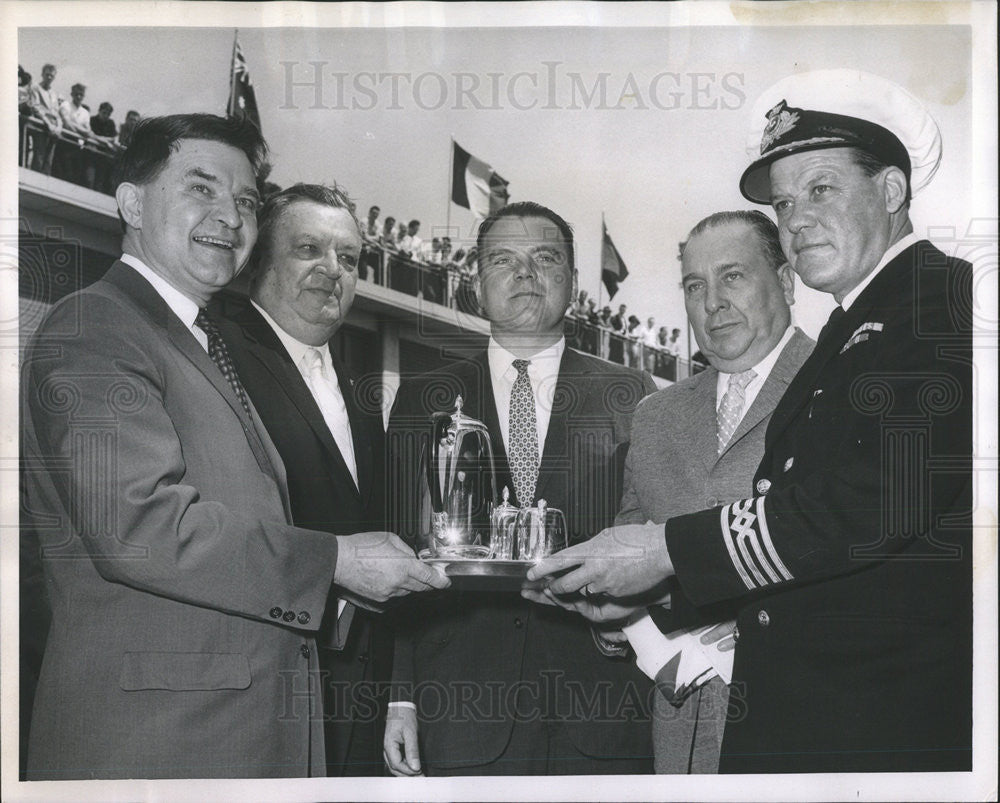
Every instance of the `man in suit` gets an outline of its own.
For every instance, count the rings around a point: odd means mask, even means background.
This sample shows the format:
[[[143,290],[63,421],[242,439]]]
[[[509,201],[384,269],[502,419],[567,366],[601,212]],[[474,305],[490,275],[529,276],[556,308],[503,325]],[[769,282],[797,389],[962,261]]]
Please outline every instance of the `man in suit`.
[[[57,303],[29,346],[23,365],[22,441],[27,506],[39,543],[52,619],[35,700],[28,758],[28,779],[163,777],[241,777],[323,775],[326,763],[318,692],[316,635],[330,596],[351,593],[378,601],[447,582],[418,562],[396,536],[379,532],[347,538],[291,525],[284,466],[245,391],[205,305],[243,266],[257,237],[258,177],[267,147],[252,124],[204,114],[152,118],[139,124],[119,166],[116,197],[125,231],[122,256],[97,283]]]
[[[343,535],[385,529],[384,433],[380,407],[359,395],[360,387],[335,355],[333,339],[353,304],[362,245],[361,231],[349,198],[340,188],[299,183],[269,197],[258,214],[259,238],[250,259],[251,283],[250,298],[225,291],[217,297],[221,331],[241,379],[285,464],[293,522],[298,526]],[[377,622],[379,617],[344,600],[331,597],[322,627],[337,630],[336,650],[320,648],[319,661],[323,679],[328,775],[369,775],[381,772],[381,728],[386,711],[375,704],[389,676],[392,641]]]
[[[539,204],[524,202],[507,206],[487,219],[479,229],[477,292],[492,332],[487,350],[402,385],[389,424],[392,482],[387,496],[398,504],[391,517],[412,537],[417,516],[412,491],[418,477],[414,458],[434,410],[452,408],[461,394],[464,413],[485,422],[491,436],[499,487],[507,487],[512,505],[527,507],[543,499],[566,514],[570,541],[585,538],[598,522],[611,523],[620,501],[623,465],[632,410],[653,385],[650,377],[565,348],[562,321],[575,291],[572,230],[562,218]],[[651,683],[629,661],[601,654],[586,623],[563,610],[535,608],[513,592],[474,591],[439,595],[424,605],[400,606],[410,618],[397,628],[393,692],[385,740],[386,760],[393,774],[601,774],[650,772],[652,768],[647,703]]]
[[[625,491],[616,524],[664,523],[671,517],[743,498],[752,492],[751,478],[764,452],[764,434],[773,410],[815,343],[791,323],[790,305],[794,303],[794,277],[782,252],[776,225],[758,210],[715,213],[695,225],[682,247],[681,258],[685,306],[698,345],[707,356],[711,368],[643,399],[635,413],[625,472]],[[657,773],[716,773],[729,696],[732,656],[708,652],[715,664],[700,656],[712,635],[677,630],[666,638],[642,609],[623,627],[642,667],[663,693],[654,696],[653,731],[655,766]],[[732,650],[732,638],[718,642],[718,650]]]
[[[668,519],[665,525],[630,525],[606,531],[588,542],[586,555],[573,548],[544,562],[529,577],[575,566],[550,584],[554,593],[630,595],[675,576],[674,609],[693,603],[692,621],[721,605],[736,608],[738,643],[733,676],[743,701],[726,726],[720,768],[728,772],[773,772],[967,770],[971,769],[972,582],[971,559],[971,268],[915,236],[909,217],[910,198],[931,179],[940,159],[940,135],[932,118],[913,96],[879,76],[843,70],[795,75],[776,84],[756,105],[760,151],[740,180],[745,198],[774,208],[784,250],[793,269],[807,285],[832,294],[838,305],[814,349],[773,412],[751,496],[734,503]]]

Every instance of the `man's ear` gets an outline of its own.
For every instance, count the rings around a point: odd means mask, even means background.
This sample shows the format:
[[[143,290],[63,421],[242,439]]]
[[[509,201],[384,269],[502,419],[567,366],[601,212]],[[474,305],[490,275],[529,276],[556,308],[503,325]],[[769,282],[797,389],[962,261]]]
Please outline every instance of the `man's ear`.
[[[141,229],[142,213],[142,189],[131,182],[124,182],[118,185],[115,195],[121,216],[128,226],[135,229]]]
[[[907,194],[907,180],[903,171],[899,167],[891,166],[885,169],[883,177],[884,196],[887,210],[891,215],[900,210],[906,202]]]
[[[785,261],[777,270],[778,279],[782,289],[785,301],[788,306],[794,305],[795,301],[794,295],[795,277],[794,273],[789,263]]]
[[[472,278],[472,288],[480,315],[482,316],[484,311],[482,303],[480,271],[477,269]]]

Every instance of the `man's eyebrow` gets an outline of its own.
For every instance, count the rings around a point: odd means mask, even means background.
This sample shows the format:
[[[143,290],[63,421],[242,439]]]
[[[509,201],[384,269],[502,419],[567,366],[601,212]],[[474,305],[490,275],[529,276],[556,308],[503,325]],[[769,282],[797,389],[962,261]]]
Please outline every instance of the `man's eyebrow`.
[[[189,177],[197,177],[209,181],[217,183],[219,180],[217,176],[199,167],[193,167],[187,171],[186,176]]]
[[[737,261],[729,262],[713,266],[712,270],[716,273],[721,273],[728,270],[732,268],[742,268],[744,263]]]

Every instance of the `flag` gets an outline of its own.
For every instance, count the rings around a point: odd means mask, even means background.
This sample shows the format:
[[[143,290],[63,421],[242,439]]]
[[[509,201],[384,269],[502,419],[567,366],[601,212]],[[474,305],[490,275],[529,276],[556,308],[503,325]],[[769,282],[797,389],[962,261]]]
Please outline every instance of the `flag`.
[[[249,74],[248,67],[237,38],[234,38],[234,45],[231,69],[229,100],[227,106],[227,117],[247,117],[261,131],[261,124],[254,89]]]
[[[470,210],[478,218],[485,218],[506,205],[509,197],[507,189],[509,182],[502,178],[486,163],[470,154],[453,141],[452,202]]]
[[[605,225],[602,220],[602,281],[609,294],[609,301],[617,293],[619,283],[624,281],[628,274],[628,270],[609,234]]]

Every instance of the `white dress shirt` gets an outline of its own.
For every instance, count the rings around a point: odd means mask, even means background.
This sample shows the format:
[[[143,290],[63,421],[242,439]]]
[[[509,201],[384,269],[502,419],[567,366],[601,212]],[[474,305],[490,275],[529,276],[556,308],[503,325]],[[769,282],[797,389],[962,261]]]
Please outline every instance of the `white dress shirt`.
[[[354,481],[358,486],[357,469],[350,422],[344,398],[339,385],[327,343],[317,347],[299,341],[286,332],[262,307],[252,300],[253,305],[272,328],[302,376],[323,417],[328,429],[333,437]],[[314,377],[311,371],[309,353],[312,349],[318,351],[323,361],[323,378]]]
[[[207,334],[194,323],[199,311],[197,303],[172,286],[168,281],[144,264],[138,257],[125,253],[119,260],[133,269],[149,282],[175,315],[187,326],[203,349],[208,353],[208,343]]]
[[[535,401],[539,454],[539,460],[544,453],[544,445],[551,417],[552,407],[561,359],[565,348],[565,338],[560,338],[557,342],[532,356],[527,371]],[[488,346],[488,360],[499,422],[505,450],[509,452],[509,423],[511,394],[518,372],[513,366],[514,359],[520,359],[501,346],[491,337]]]

